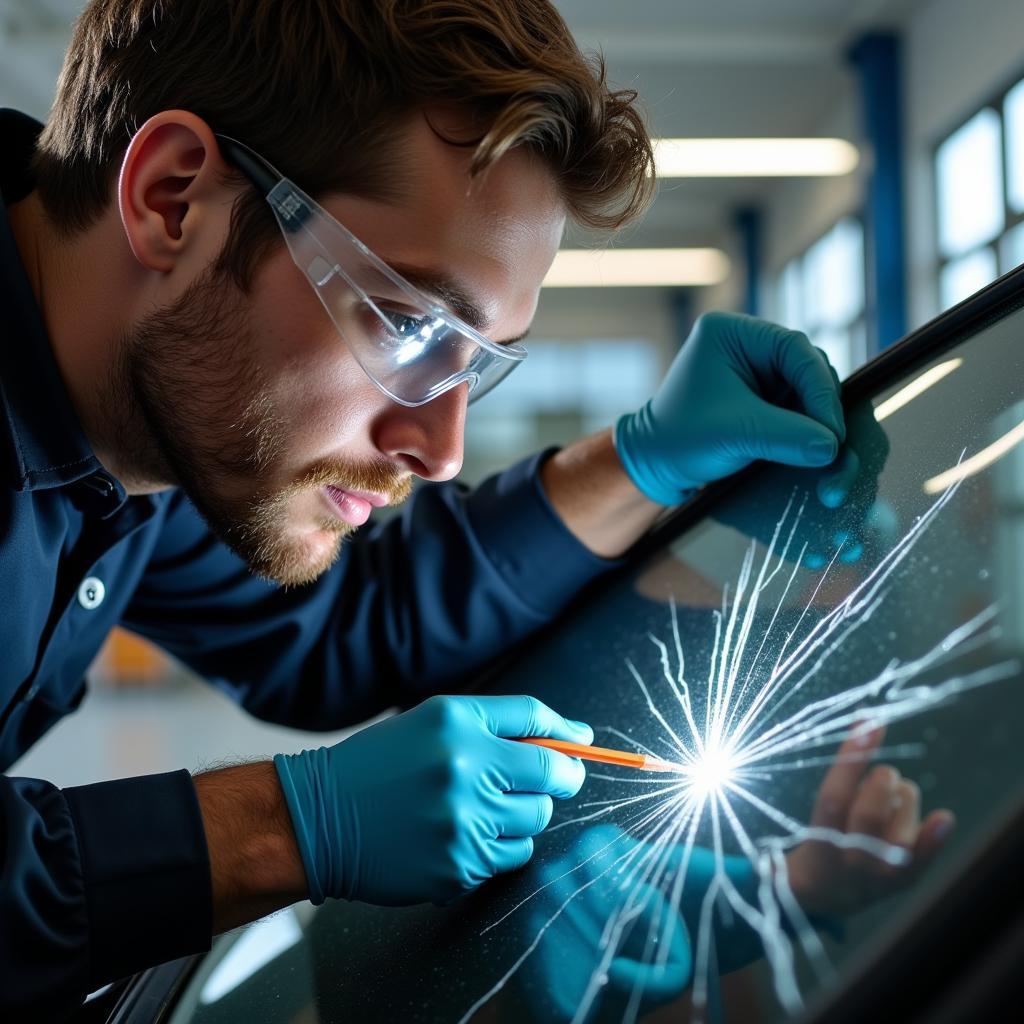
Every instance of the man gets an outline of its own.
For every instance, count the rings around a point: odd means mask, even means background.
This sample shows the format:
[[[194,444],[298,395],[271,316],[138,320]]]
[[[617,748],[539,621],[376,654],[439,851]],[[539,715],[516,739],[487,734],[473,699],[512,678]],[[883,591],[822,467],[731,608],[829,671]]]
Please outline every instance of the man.
[[[534,734],[588,741],[592,733],[529,698],[426,697],[468,685],[477,669],[551,617],[646,530],[665,506],[758,457],[817,467],[833,461],[845,430],[832,371],[804,337],[751,319],[705,317],[652,402],[615,428],[513,468],[468,494],[456,487],[467,401],[514,367],[567,216],[612,228],[641,212],[650,192],[651,148],[630,94],[611,92],[544,0],[286,4],[96,0],[80,16],[46,128],[12,111],[0,114],[0,276],[4,313],[0,368],[4,409],[1,573],[7,597],[0,668],[0,755],[7,766],[84,696],[83,674],[111,626],[121,622],[164,646],[260,717],[306,729],[334,729],[392,706],[415,707],[332,748],[204,774],[177,773],[60,790],[40,780],[4,778],[0,790],[0,1016],[36,1020],[65,1016],[91,988],[142,967],[206,947],[212,934],[308,896],[400,903],[446,899],[527,860],[556,798],[574,795],[584,778],[579,761],[508,739]],[[420,489],[400,518],[342,544],[376,506],[401,502],[416,477],[439,485]]]

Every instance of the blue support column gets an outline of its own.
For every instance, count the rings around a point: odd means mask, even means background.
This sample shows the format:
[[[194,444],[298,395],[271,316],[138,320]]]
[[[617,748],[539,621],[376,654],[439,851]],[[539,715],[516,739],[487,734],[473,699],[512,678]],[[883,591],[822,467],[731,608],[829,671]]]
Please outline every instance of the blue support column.
[[[761,316],[760,285],[762,225],[762,215],[760,210],[754,207],[744,207],[736,211],[734,221],[739,237],[744,269],[744,295],[741,311],[753,316]]]
[[[867,319],[869,354],[893,343],[905,333],[907,328],[905,217],[903,174],[903,100],[900,38],[890,31],[864,34],[851,48],[848,55],[859,76],[865,135],[870,147],[872,164],[867,181],[867,200],[865,210],[865,235],[867,266]]]

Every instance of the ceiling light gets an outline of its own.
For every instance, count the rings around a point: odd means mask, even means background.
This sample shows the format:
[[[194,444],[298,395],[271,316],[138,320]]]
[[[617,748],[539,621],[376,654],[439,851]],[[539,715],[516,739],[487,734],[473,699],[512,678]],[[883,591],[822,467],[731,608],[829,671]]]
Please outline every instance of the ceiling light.
[[[722,251],[714,248],[662,248],[655,249],[562,250],[557,253],[553,264],[544,282],[544,287],[612,287],[703,286],[721,283],[730,273],[730,261]]]
[[[657,177],[705,177],[836,176],[850,173],[859,163],[858,149],[849,142],[838,138],[669,138],[655,140],[655,164]]]

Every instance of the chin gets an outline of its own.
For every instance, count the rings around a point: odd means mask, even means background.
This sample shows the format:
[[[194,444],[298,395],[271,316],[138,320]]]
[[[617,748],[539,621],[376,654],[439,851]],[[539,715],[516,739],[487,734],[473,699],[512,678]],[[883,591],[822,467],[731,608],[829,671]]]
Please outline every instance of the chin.
[[[300,530],[290,529],[287,534],[266,542],[246,558],[251,571],[260,576],[285,587],[299,586],[312,583],[326,572],[338,558],[345,538],[352,530],[346,527],[339,529],[337,523]]]

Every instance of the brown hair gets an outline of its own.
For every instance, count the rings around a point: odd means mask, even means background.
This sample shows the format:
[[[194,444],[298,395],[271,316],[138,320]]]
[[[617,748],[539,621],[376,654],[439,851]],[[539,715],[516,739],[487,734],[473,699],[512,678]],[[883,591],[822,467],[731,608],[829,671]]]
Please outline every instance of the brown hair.
[[[476,177],[513,146],[526,145],[539,154],[553,171],[570,215],[587,226],[615,229],[642,213],[654,188],[652,148],[632,90],[610,90],[600,56],[584,56],[549,0],[92,0],[79,17],[64,64],[53,109],[39,142],[34,164],[35,182],[49,217],[68,234],[88,227],[107,207],[115,174],[131,136],[150,116],[165,109],[188,109],[218,131],[241,139],[314,195],[341,190],[385,199],[389,192],[388,163],[398,121],[417,106],[436,103],[469,104],[482,125],[469,172]],[[252,189],[243,189],[235,206],[231,232],[220,263],[245,287],[260,256],[278,236],[268,207]]]

